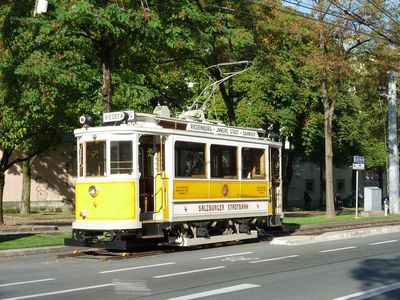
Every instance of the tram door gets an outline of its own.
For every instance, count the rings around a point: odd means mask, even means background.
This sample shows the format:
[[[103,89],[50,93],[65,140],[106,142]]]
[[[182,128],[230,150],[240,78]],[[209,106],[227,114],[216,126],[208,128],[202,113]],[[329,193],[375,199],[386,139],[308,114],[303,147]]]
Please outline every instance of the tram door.
[[[154,214],[160,212],[161,208],[161,204],[159,204],[158,196],[160,188],[160,180],[157,180],[160,175],[164,170],[164,146],[162,137],[155,135],[142,135],[139,139],[139,147],[138,151],[139,157],[139,170],[140,174],[139,183],[139,190],[140,200],[139,204],[142,215],[142,218],[147,219]]]
[[[269,156],[270,165],[271,185],[271,194],[272,214],[276,216],[277,201],[278,195],[278,191],[280,184],[280,164],[279,149],[277,148],[272,148],[271,146]]]

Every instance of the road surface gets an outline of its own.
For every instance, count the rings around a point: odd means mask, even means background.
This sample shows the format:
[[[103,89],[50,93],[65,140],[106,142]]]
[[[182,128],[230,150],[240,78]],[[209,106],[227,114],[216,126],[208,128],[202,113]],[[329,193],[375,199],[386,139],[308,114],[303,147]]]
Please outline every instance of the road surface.
[[[0,299],[173,299],[177,300],[198,299],[370,299],[400,299],[400,232],[364,238],[358,238],[296,246],[275,245],[265,242],[211,248],[114,261],[102,262],[95,258],[65,258],[56,260],[52,254],[35,255],[23,257],[0,258]]]

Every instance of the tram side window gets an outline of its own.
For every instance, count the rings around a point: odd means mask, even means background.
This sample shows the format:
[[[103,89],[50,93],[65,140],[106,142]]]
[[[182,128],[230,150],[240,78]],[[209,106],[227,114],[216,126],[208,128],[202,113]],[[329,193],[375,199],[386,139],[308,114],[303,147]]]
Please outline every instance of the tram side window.
[[[205,144],[201,143],[196,143],[177,141],[175,144],[175,177],[194,177],[203,178],[206,176],[205,169]]]
[[[86,142],[86,158],[85,156],[86,163],[86,169],[85,176],[89,177],[100,176],[106,176],[105,169],[106,163],[105,165],[106,159],[106,141],[97,141],[95,142]]]
[[[132,162],[132,141],[111,141],[110,146],[111,144],[111,174],[132,174],[133,169]]]
[[[237,178],[237,147],[218,145],[212,145],[210,150],[211,154],[211,177],[218,178]]]
[[[265,178],[266,173],[265,172],[265,151],[262,149],[246,148],[242,148],[242,179],[258,179]]]

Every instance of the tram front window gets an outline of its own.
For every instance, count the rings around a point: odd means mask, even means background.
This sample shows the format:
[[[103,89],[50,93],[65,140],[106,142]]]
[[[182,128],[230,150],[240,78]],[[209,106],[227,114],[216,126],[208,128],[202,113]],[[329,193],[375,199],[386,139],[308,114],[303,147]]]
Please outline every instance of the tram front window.
[[[132,174],[133,169],[132,162],[132,141],[113,141],[109,144],[111,144],[111,174]]]
[[[86,142],[86,155],[85,159],[86,163],[86,167],[85,176],[88,177],[93,177],[104,176],[106,175],[105,171],[106,153],[106,141],[98,141],[94,142]]]

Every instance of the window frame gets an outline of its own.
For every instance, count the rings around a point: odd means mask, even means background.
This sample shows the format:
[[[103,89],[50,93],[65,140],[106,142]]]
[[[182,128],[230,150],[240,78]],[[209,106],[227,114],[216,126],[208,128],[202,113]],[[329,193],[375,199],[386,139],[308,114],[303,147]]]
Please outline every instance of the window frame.
[[[108,143],[107,139],[101,139],[97,140],[87,140],[82,142],[84,143],[83,150],[83,172],[82,177],[87,178],[102,178],[107,177],[109,173],[108,170]],[[88,153],[87,148],[88,148],[88,144],[99,144],[102,143],[104,147],[103,146],[104,151],[103,156],[103,175],[88,175],[88,161],[87,157]]]
[[[173,147],[174,163],[173,167],[174,169],[174,174],[175,178],[186,179],[190,178],[194,179],[208,179],[207,160],[208,156],[207,153],[208,149],[206,141],[196,141],[196,142],[184,140],[176,140]],[[198,145],[198,150],[202,149],[204,154],[200,157],[203,161],[202,168],[201,167],[202,172],[197,174],[191,172],[192,167],[199,168],[198,161],[192,162],[196,159],[198,160],[199,158],[193,158],[191,162],[187,165],[188,171],[186,171],[192,175],[184,175],[183,165],[179,165],[182,161],[182,157],[178,157],[183,154],[178,154],[178,150],[184,151],[191,148],[189,147],[176,148],[180,144],[187,144],[188,146],[193,145],[193,146]],[[197,149],[194,146],[193,149]],[[196,153],[202,153],[200,151]]]
[[[210,143],[209,149],[210,157],[209,159],[210,163],[210,179],[239,179],[239,164],[240,162],[238,156],[239,151],[239,146],[231,145],[223,145],[214,143]],[[224,171],[223,162],[223,151],[229,149],[228,152],[230,156],[234,150],[234,155],[232,155],[235,159],[229,161],[229,165],[234,162],[233,166],[228,166],[229,172],[234,170],[234,175],[230,172],[227,175]],[[213,174],[214,170],[214,164],[213,155],[218,152],[218,159],[217,163],[219,168],[222,170],[216,172],[222,172],[215,175]],[[217,149],[213,149],[213,147],[217,147]]]
[[[133,150],[134,144],[132,139],[111,139],[108,141],[109,147],[109,168],[110,168],[109,172],[110,176],[132,175],[133,175],[134,169],[134,159]],[[130,153],[130,161],[122,161],[118,160],[114,162],[112,158],[113,154],[113,149],[112,143],[118,143],[118,152],[117,156],[120,157],[121,155],[121,151],[122,147],[120,147],[120,143],[130,143],[130,149],[128,149],[128,153]],[[120,163],[118,164],[124,163],[129,164],[130,162],[130,168],[122,168],[125,169],[129,169],[130,171],[131,172],[117,173],[113,173],[113,169],[119,170],[122,169],[121,167],[117,168],[113,168],[112,165],[114,163]]]
[[[241,179],[244,180],[264,180],[267,178],[267,174],[266,161],[267,157],[266,152],[267,154],[267,149],[265,148],[255,147],[250,145],[248,146],[242,146],[241,149],[240,153],[241,159]],[[247,173],[252,177],[243,176],[244,174],[244,155],[243,151],[245,150],[249,150],[251,155],[250,165],[254,165],[253,166]],[[260,171],[258,174],[256,170],[257,169],[257,165],[252,163],[254,158],[256,158],[259,157],[259,159],[254,161],[258,161],[259,165]],[[256,151],[263,152],[260,156],[255,153]]]

